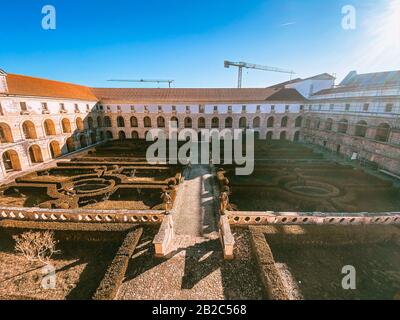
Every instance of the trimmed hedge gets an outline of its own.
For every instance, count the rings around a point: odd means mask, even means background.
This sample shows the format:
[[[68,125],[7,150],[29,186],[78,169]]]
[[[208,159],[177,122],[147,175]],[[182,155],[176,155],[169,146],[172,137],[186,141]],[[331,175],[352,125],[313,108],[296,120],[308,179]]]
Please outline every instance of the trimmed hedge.
[[[105,275],[98,288],[93,296],[93,300],[113,300],[116,296],[125,276],[125,274],[129,264],[129,261],[134,252],[143,232],[143,228],[139,228],[131,231],[127,234],[117,253],[107,271]]]

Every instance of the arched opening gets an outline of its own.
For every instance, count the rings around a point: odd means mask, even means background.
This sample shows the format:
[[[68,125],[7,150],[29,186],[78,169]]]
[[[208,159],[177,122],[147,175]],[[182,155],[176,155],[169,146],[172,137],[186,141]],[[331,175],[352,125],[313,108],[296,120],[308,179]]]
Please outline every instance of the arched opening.
[[[225,120],[225,128],[233,128],[233,118],[231,117],[227,117]]]
[[[302,127],[303,119],[303,118],[304,117],[300,116],[296,118],[295,122],[295,126],[296,128],[300,128]]]
[[[274,126],[274,116],[273,118],[272,116],[268,118],[267,123],[267,127],[269,128],[273,128]]]
[[[76,120],[76,126],[79,131],[84,131],[84,123],[83,121],[79,116]]]
[[[102,131],[99,132],[100,141],[103,141],[104,139],[104,132]]]
[[[121,141],[125,141],[126,139],[126,135],[124,131],[119,131],[118,136],[119,140]]]
[[[96,130],[92,132],[91,131],[90,136],[91,144],[96,144],[97,142],[97,135]]]
[[[205,117],[204,119],[204,117],[200,117],[198,120],[198,128],[202,129],[206,127]]]
[[[170,121],[171,121],[171,125],[174,127],[178,128],[179,126],[179,121],[177,117],[172,117]]]
[[[10,126],[8,124],[4,123],[0,123],[0,142],[3,143],[12,143],[14,142]]]
[[[158,128],[165,128],[165,121],[164,117],[161,116],[157,118],[157,124]]]
[[[132,127],[137,128],[138,126],[138,121],[136,117],[134,116],[133,115],[130,119],[131,128]]]
[[[311,119],[309,118],[307,118],[305,122],[305,128],[310,129],[311,127]]]
[[[314,125],[315,129],[320,129],[321,120],[320,118],[316,118],[314,121]]]
[[[346,134],[348,130],[348,120],[344,119],[342,119],[338,124],[338,133]]]
[[[87,147],[87,139],[85,135],[80,135],[80,138],[79,139],[81,148],[83,148]]]
[[[3,163],[5,168],[6,172],[20,171],[21,170],[21,166],[18,154],[16,151],[12,150],[7,150],[9,151],[4,152],[2,156]]]
[[[359,121],[356,125],[355,132],[355,136],[360,137],[365,137],[367,131],[368,125],[366,121]]]
[[[133,140],[138,140],[139,139],[139,135],[137,131],[132,131],[132,132],[131,136]]]
[[[88,117],[87,119],[88,125],[89,130],[92,130],[94,127],[94,121],[92,117]]]
[[[71,133],[72,129],[71,131],[71,124],[69,119],[65,118],[63,118],[61,123],[62,125],[63,134],[64,133]]]
[[[103,125],[102,120],[100,116],[98,116],[97,119],[97,124],[98,128],[101,128]]]
[[[258,131],[254,131],[254,139],[256,140],[260,140],[260,132]]]
[[[257,117],[253,119],[253,128],[260,128],[260,117]]]
[[[287,128],[288,124],[288,117],[286,116],[282,118],[281,123],[281,127],[283,128]]]
[[[247,119],[245,117],[241,117],[239,121],[239,128],[243,129],[247,128]]]
[[[54,123],[51,119],[46,119],[44,122],[45,135],[48,136],[52,136],[56,135],[56,131]]]
[[[111,118],[109,116],[105,116],[104,119],[104,125],[107,129],[108,128],[112,127]]]
[[[273,140],[273,133],[274,132],[271,131],[267,132],[266,138],[267,142],[269,142]]]
[[[118,116],[117,119],[117,126],[121,128],[124,127],[125,127],[125,122],[123,117],[122,116]]]
[[[300,140],[300,131],[296,131],[294,137],[294,142],[299,142]]]
[[[51,141],[49,147],[50,145],[50,152],[53,159],[55,159],[61,156],[61,151],[59,143],[56,141]]]
[[[326,120],[325,128],[327,131],[331,131],[333,126],[333,120],[330,118]]]
[[[31,145],[33,146],[29,147],[29,153],[30,159],[33,164],[40,163],[44,162],[43,161],[42,153],[40,147],[37,145]]]
[[[147,128],[151,128],[152,124],[151,126],[151,121],[150,117],[145,117],[144,120],[144,127]]]
[[[25,121],[22,126],[23,132],[25,139],[37,139],[36,129],[34,123],[30,121]]]
[[[219,127],[219,119],[218,117],[214,117],[213,119],[212,117],[211,127],[214,128],[218,129]]]
[[[186,117],[184,120],[184,124],[185,128],[192,128],[192,119],[190,117]]]
[[[111,131],[107,131],[106,134],[106,139],[109,140],[113,140],[113,133]]]
[[[74,152],[75,150],[75,145],[73,137],[69,137],[66,141],[66,142],[68,153]]]
[[[390,133],[391,129],[389,124],[385,123],[381,123],[378,127],[376,131],[376,135],[375,139],[378,141],[383,142],[387,142],[389,141]]]
[[[287,132],[286,131],[282,131],[280,134],[280,140],[283,141],[287,139]]]

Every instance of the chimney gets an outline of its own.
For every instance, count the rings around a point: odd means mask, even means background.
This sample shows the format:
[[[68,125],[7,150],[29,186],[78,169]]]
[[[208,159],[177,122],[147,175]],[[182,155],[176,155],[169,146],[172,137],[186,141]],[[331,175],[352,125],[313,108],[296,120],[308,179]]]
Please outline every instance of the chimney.
[[[7,81],[6,76],[7,78],[7,73],[1,69],[0,70],[0,93],[6,93],[8,92]]]

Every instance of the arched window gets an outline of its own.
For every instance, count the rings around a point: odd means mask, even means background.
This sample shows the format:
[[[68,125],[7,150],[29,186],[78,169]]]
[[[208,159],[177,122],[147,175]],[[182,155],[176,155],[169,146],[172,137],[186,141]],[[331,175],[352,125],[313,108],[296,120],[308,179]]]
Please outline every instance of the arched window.
[[[86,136],[82,134],[79,139],[81,148],[83,148],[87,147],[87,140]]]
[[[295,127],[298,128],[302,127],[303,120],[302,116],[300,116],[296,118],[295,123]]]
[[[147,128],[151,128],[152,124],[151,126],[151,119],[149,117],[145,117],[144,120],[144,127]]]
[[[3,143],[12,143],[14,142],[10,126],[8,124],[4,123],[0,123],[0,142]]]
[[[66,141],[66,142],[68,153],[74,152],[75,150],[75,145],[73,137],[69,137]]]
[[[88,127],[91,131],[94,127],[94,121],[92,117],[88,117],[87,121],[88,123]]]
[[[101,128],[102,126],[102,120],[100,116],[98,116],[97,119],[97,124],[98,128]]]
[[[44,122],[44,127],[46,136],[52,136],[56,135],[56,131],[54,123],[51,119],[46,119]]]
[[[117,126],[121,128],[121,127],[125,127],[125,122],[123,117],[122,116],[118,116],[117,119]]]
[[[273,140],[273,133],[274,132],[271,131],[267,132],[266,138],[267,142],[269,142]]]
[[[253,128],[260,128],[260,117],[257,117],[253,119]]]
[[[179,121],[177,117],[172,117],[170,121],[171,121],[171,126],[178,128],[179,128]]]
[[[288,124],[288,117],[286,116],[282,118],[281,123],[281,127],[283,128],[287,128]]]
[[[113,140],[113,133],[111,131],[107,131],[106,134],[106,139],[109,140]]]
[[[52,141],[49,146],[50,148],[50,152],[53,159],[54,159],[58,158],[61,154],[61,151],[59,143],[56,141]]]
[[[36,129],[34,123],[30,121],[25,121],[22,126],[25,139],[37,139]]]
[[[287,135],[286,131],[282,131],[280,134],[280,140],[283,141],[287,139]]]
[[[198,119],[198,128],[199,128],[201,129],[206,127],[206,125],[205,118],[201,117]]]
[[[29,149],[29,154],[31,162],[35,164],[36,163],[42,163],[43,161],[42,153],[40,147],[37,145],[32,145]]]
[[[239,121],[239,128],[243,128],[241,129],[247,128],[247,119],[245,117],[241,117]]]
[[[71,133],[71,124],[69,119],[65,118],[63,118],[61,123],[62,125],[63,134],[64,133]]]
[[[5,168],[6,172],[19,171],[21,170],[21,167],[19,157],[17,152],[13,150],[9,150],[5,152],[4,152],[2,156],[3,163]]]
[[[120,131],[118,134],[119,138],[120,141],[124,141],[126,139],[126,135],[124,131]]]
[[[109,116],[105,116],[104,119],[104,125],[106,128],[110,128],[112,127],[111,118]]]
[[[157,118],[157,124],[158,128],[165,128],[165,120],[164,118],[160,116],[160,117]]]
[[[355,136],[360,137],[365,137],[367,131],[368,125],[366,121],[359,121],[356,125],[355,132]]]
[[[211,127],[214,128],[219,128],[219,118],[217,117],[213,117],[212,120]]]
[[[184,120],[184,124],[185,128],[192,128],[192,119],[190,117],[186,117]]]
[[[139,139],[139,135],[137,131],[132,131],[132,132],[131,136],[133,140],[135,140]]]
[[[338,132],[344,134],[346,134],[348,129],[348,120],[344,119],[342,119],[338,124]]]
[[[79,116],[76,120],[76,126],[79,131],[83,131],[84,129],[84,123],[83,121]]]
[[[227,117],[225,120],[225,128],[233,128],[233,118],[231,117]]]
[[[307,118],[305,123],[305,127],[308,129],[311,129],[311,119],[309,118]]]
[[[325,129],[328,131],[331,131],[333,126],[333,120],[330,118],[329,117],[326,121],[325,125]]]
[[[385,123],[381,123],[377,128],[376,133],[376,137],[374,138],[378,141],[383,142],[388,142],[390,135],[391,128],[390,128],[389,124]]]
[[[299,142],[300,140],[300,131],[296,131],[294,137],[294,142]]]
[[[268,118],[267,123],[267,127],[269,128],[273,128],[274,126],[274,116],[273,118],[272,116]]]
[[[315,129],[320,129],[321,120],[320,118],[316,118],[314,121],[314,125]]]
[[[136,117],[134,116],[133,115],[130,119],[131,128],[132,127],[137,128],[138,126],[138,121]]]

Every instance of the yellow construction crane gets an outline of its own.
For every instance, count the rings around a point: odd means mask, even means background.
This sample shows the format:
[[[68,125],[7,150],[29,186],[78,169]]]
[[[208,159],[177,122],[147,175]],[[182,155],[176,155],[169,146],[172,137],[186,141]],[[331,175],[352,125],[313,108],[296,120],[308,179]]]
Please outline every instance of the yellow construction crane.
[[[242,82],[243,68],[260,70],[274,72],[285,73],[290,74],[290,79],[291,81],[292,77],[295,73],[295,72],[291,70],[287,70],[273,67],[265,66],[254,64],[243,62],[238,62],[224,61],[224,67],[227,68],[234,67],[238,67],[238,88],[242,88]]]

